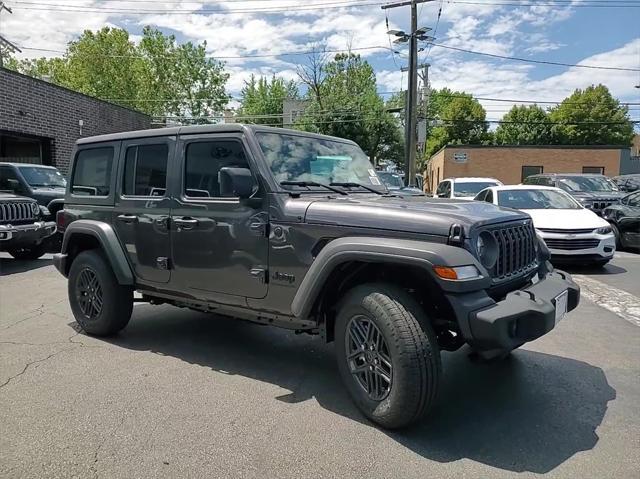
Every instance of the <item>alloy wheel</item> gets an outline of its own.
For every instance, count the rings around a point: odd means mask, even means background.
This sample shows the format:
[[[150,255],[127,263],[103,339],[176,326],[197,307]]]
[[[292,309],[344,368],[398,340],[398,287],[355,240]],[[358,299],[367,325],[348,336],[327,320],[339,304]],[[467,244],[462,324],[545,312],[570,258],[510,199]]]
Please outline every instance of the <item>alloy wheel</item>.
[[[85,268],[79,274],[77,282],[76,293],[79,305],[82,312],[85,317],[90,320],[97,318],[102,310],[103,302],[103,294],[101,285],[95,271],[89,268]]]

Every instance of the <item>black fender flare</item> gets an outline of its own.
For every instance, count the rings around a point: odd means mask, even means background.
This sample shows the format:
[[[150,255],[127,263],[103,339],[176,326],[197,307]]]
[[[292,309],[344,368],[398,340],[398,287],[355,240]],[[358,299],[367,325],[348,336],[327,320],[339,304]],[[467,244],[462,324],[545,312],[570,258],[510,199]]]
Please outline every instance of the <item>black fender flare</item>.
[[[92,220],[75,220],[65,229],[61,252],[63,256],[68,254],[70,244],[72,244],[74,236],[81,235],[88,235],[97,239],[109,262],[119,283],[125,285],[134,285],[134,276],[124,251],[120,243],[112,226],[104,222]],[[68,263],[67,268],[71,266]]]
[[[64,208],[64,199],[62,198],[52,199],[48,204],[47,207],[50,211],[55,210],[58,205],[62,206],[56,209],[59,210]]]
[[[401,264],[416,266],[424,269],[442,287],[443,291],[458,293],[488,288],[491,281],[485,269],[469,252],[462,248],[440,243],[415,240],[405,240],[394,238],[368,237],[343,237],[330,242],[320,251],[304,277],[292,301],[291,310],[296,317],[305,318],[309,316],[314,305],[332,271],[341,264],[352,261]],[[435,275],[432,266],[465,266],[474,264],[481,274],[481,278],[456,281],[444,280]]]

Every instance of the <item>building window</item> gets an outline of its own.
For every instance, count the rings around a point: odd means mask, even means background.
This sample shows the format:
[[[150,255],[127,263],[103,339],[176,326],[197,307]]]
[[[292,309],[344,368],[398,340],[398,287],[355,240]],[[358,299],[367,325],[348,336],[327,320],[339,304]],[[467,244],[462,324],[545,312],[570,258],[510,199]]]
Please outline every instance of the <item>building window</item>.
[[[123,194],[135,196],[164,196],[166,191],[167,162],[168,156],[168,148],[166,144],[155,144],[153,145],[143,145],[130,147],[127,151],[125,163],[125,170],[123,186]]]
[[[528,177],[534,175],[543,173],[543,167],[541,166],[523,166],[522,168],[522,172],[521,181],[523,181]]]
[[[604,174],[604,172],[605,168],[603,167],[584,166],[583,168],[582,166],[582,173],[595,174]]]
[[[109,195],[111,179],[111,174],[114,151],[113,147],[104,147],[102,148],[85,149],[78,152],[75,163],[72,184],[72,193],[76,195],[105,196]]]

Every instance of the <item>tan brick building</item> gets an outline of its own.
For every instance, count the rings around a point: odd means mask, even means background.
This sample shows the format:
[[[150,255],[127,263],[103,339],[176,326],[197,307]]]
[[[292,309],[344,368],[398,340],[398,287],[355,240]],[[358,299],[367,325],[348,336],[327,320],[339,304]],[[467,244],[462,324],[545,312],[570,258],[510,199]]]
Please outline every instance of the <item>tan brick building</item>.
[[[493,177],[507,184],[519,184],[527,176],[538,173],[602,173],[608,176],[615,176],[627,172],[630,156],[630,149],[618,146],[492,146],[471,145],[457,145],[453,146],[445,146],[431,157],[425,176],[425,189],[430,192],[434,192],[441,179],[452,177]]]

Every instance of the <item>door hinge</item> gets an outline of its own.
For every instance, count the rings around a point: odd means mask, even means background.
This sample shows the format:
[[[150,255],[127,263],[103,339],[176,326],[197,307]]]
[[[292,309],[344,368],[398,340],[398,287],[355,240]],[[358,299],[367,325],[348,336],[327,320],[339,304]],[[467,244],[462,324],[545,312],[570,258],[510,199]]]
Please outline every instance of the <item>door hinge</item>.
[[[171,260],[167,257],[157,257],[156,262],[158,269],[165,270],[170,270],[171,268]]]

